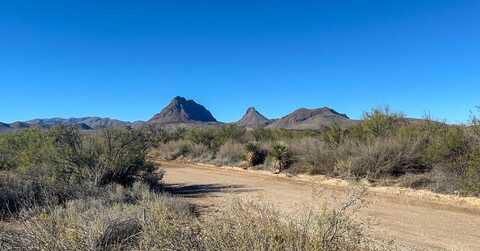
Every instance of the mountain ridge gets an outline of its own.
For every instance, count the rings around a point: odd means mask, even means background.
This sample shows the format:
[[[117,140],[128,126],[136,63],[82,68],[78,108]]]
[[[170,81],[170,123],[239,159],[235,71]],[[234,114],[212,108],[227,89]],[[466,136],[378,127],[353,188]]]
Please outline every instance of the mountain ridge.
[[[225,124],[216,120],[210,111],[202,105],[191,99],[187,99],[180,96],[175,96],[162,110],[147,121],[137,121],[133,122],[123,121],[106,117],[97,117],[61,118],[57,117],[14,122],[9,124],[0,122],[0,132],[13,131],[32,127],[41,128],[48,128],[59,125],[73,125],[78,127],[83,130],[91,130],[129,126],[136,127],[151,125],[169,128],[174,128],[179,126],[190,127],[202,127],[217,126]],[[328,107],[314,109],[300,108],[279,119],[269,119],[257,111],[255,107],[249,107],[240,120],[230,123],[245,128],[261,128],[304,129],[311,129],[318,130],[336,124],[346,128],[358,122],[355,120],[351,120],[346,114],[340,113]]]
[[[267,128],[271,128],[294,129],[299,130],[306,129],[319,130],[337,124],[343,127],[352,125],[356,122],[350,119],[346,114],[340,113],[328,107],[314,109],[300,108],[277,120],[267,126]]]

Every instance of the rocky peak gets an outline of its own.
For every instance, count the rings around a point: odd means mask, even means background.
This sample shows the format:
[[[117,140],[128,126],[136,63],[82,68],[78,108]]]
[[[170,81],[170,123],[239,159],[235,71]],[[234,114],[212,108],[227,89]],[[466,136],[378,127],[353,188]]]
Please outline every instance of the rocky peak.
[[[244,115],[236,124],[239,126],[249,128],[260,128],[264,127],[270,123],[270,120],[268,119],[260,113],[253,107],[249,107]]]
[[[177,96],[159,113],[152,117],[149,121],[151,123],[180,123],[203,122],[216,122],[216,120],[210,112],[203,106],[197,103],[193,100],[188,100],[183,97]]]

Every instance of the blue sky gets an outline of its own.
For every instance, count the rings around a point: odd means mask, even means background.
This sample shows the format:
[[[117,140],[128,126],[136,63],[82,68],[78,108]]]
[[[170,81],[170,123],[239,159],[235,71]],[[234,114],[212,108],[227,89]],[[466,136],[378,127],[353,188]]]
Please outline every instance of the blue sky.
[[[192,98],[206,106],[220,121],[238,120],[250,105],[269,117],[280,117],[300,107],[314,108],[329,106],[356,119],[373,107],[389,105],[391,109],[417,118],[429,112],[434,118],[457,122],[467,121],[471,112],[480,102],[480,1],[413,0],[371,1],[247,1],[170,1],[94,1],[90,0],[36,1],[2,1],[0,8],[0,121],[8,122],[43,117],[106,116],[126,120],[147,120],[177,95]]]

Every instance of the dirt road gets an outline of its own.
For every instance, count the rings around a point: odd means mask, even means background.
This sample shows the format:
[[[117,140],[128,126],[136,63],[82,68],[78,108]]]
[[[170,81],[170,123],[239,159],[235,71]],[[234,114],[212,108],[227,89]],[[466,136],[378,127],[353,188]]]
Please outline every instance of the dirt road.
[[[443,201],[428,197],[428,199],[401,193],[397,193],[387,190],[370,188],[367,197],[368,205],[360,210],[359,215],[364,219],[370,221],[373,235],[380,239],[392,239],[404,249],[423,250],[480,250],[480,207],[473,203],[465,203],[461,200]],[[280,177],[260,172],[246,171],[230,168],[223,168],[176,162],[158,162],[166,172],[165,182],[176,189],[181,195],[187,198],[207,212],[220,208],[223,202],[230,197],[240,196],[270,203],[285,213],[292,214],[300,213],[307,207],[320,207],[325,205],[329,207],[339,204],[346,196],[349,187],[343,185],[318,183],[307,179]]]

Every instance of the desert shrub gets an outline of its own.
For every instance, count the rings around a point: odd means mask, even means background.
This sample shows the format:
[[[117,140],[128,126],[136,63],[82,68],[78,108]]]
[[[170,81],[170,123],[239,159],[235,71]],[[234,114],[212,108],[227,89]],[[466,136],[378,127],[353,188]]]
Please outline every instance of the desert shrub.
[[[55,206],[30,210],[22,215],[22,227],[12,228],[0,228],[0,249],[5,250],[132,250],[360,250],[368,250],[372,247],[363,225],[355,219],[355,212],[361,204],[362,190],[355,191],[342,206],[330,210],[310,211],[303,217],[285,217],[270,205],[242,200],[234,200],[219,212],[200,221],[194,215],[191,206],[182,200],[164,195],[152,193],[148,187],[138,182],[127,188],[115,184],[104,188],[109,191],[101,196],[68,201],[64,206]]]
[[[428,161],[435,163],[446,161],[452,161],[456,159],[465,155],[468,150],[469,145],[468,140],[463,129],[459,127],[444,127],[438,130],[433,134],[429,136],[426,146],[424,154],[424,158]]]
[[[417,142],[403,141],[393,138],[386,139],[378,139],[370,143],[357,148],[357,152],[352,157],[352,170],[346,170],[355,177],[366,177],[374,179],[384,177],[397,177],[409,173],[421,173],[428,171],[429,167],[425,163],[422,158],[418,149],[421,145]]]
[[[353,126],[350,130],[352,137],[362,140],[365,140],[372,137],[385,137],[395,135],[397,131],[400,126],[405,124],[405,120],[402,114],[397,113],[393,113],[387,108],[377,108],[369,112],[364,113],[362,122],[360,124]]]
[[[0,135],[0,169],[14,169],[27,170],[32,166],[38,166],[48,161],[50,161],[53,154],[53,146],[51,138],[40,130],[38,129],[27,129],[19,132]]]
[[[63,206],[57,206],[40,209],[35,209],[25,213],[22,219],[24,227],[17,231],[4,229],[0,230],[0,245],[1,249],[58,250],[144,250],[173,248],[172,244],[178,244],[191,242],[192,234],[178,234],[191,232],[191,230],[182,228],[195,222],[190,207],[185,203],[167,196],[154,194],[146,187],[137,183],[129,189],[121,188],[117,191],[104,198],[88,198],[70,201]],[[108,197],[119,197],[118,193],[132,193],[136,200],[129,203],[124,203],[106,198]]]
[[[245,140],[246,129],[235,125],[224,125],[226,126],[222,126],[219,130],[220,130],[219,135],[220,133],[220,141],[223,143],[230,141],[239,143],[243,143]]]
[[[116,182],[126,185],[131,184],[140,172],[151,172],[152,167],[146,160],[146,153],[150,146],[150,141],[142,131],[127,128],[105,129],[95,135],[81,135],[77,127],[59,126],[44,132],[37,130],[27,130],[9,135],[10,139],[6,141],[7,147],[15,150],[11,167],[17,171],[27,174],[42,172],[47,180],[58,182],[75,184],[86,180],[95,182],[101,186],[111,182]]]
[[[193,128],[189,130],[186,138],[194,143],[199,144],[206,146],[210,151],[216,152],[221,145],[222,143],[222,139],[219,130],[214,128]]]
[[[100,171],[100,175],[96,175],[95,180],[98,185],[105,185],[113,182],[124,185],[130,185],[135,181],[136,181],[141,172],[150,173],[154,171],[153,165],[146,160],[147,151],[149,150],[150,144],[149,139],[140,131],[127,128],[123,128],[119,129],[103,129],[101,137],[98,138],[100,151],[99,161],[95,163],[95,169]]]
[[[328,144],[324,142],[314,138],[306,138],[289,144],[292,155],[296,156],[296,161],[293,166],[294,172],[306,172],[310,174],[319,174],[332,175],[333,171],[336,161],[337,156],[335,151],[330,148]]]
[[[480,119],[474,115],[472,115],[471,122],[467,136],[469,140],[469,146],[468,159],[466,163],[465,167],[460,178],[460,185],[462,190],[464,194],[471,195],[480,196]]]
[[[265,160],[266,155],[267,151],[261,147],[259,143],[255,142],[248,142],[245,146],[245,159],[247,163],[247,165],[251,167],[262,164]]]
[[[38,204],[43,204],[51,198],[46,198],[51,196],[50,191],[48,191],[46,186],[40,182],[29,179],[25,179],[14,174],[4,174],[0,176],[0,217],[3,218],[9,217],[15,215],[24,208],[32,207]]]
[[[167,160],[172,160],[177,159],[180,157],[185,157],[189,155],[191,151],[191,147],[188,141],[180,140],[182,141],[170,141],[166,143],[160,144],[156,147],[156,152],[159,156],[160,157]]]
[[[204,243],[206,250],[368,250],[372,247],[361,224],[354,220],[355,211],[360,202],[360,198],[352,196],[341,207],[331,210],[307,212],[308,217],[286,218],[271,205],[257,203],[250,201],[234,200],[216,217],[207,222],[202,229]]]
[[[468,195],[480,196],[480,152],[476,151],[475,153],[471,153],[468,161],[460,177],[460,185],[462,193]]]
[[[142,230],[142,226],[138,220],[133,218],[128,219],[119,219],[113,220],[107,223],[105,228],[103,231],[95,241],[93,245],[96,250],[107,250],[113,248],[122,249],[133,246],[137,242]]]
[[[154,167],[146,159],[146,153],[150,145],[149,137],[141,131],[126,128],[112,129],[106,129],[94,135],[81,135],[77,128],[61,126],[46,131],[32,130],[22,131],[8,135],[7,140],[1,141],[8,146],[0,148],[2,152],[9,147],[16,150],[12,154],[13,164],[9,167],[9,171],[2,171],[0,181],[0,199],[2,203],[0,210],[3,217],[15,215],[18,211],[32,207],[43,207],[53,205],[62,204],[70,200],[92,196],[96,196],[104,190],[99,187],[114,183],[129,186],[136,181],[144,182],[157,191],[160,185],[159,180],[162,176],[154,172]]]
[[[333,148],[337,147],[345,141],[347,133],[347,131],[342,128],[337,124],[335,124],[323,131],[322,137],[323,141],[329,146]]]
[[[60,182],[53,182],[47,179],[43,176],[37,176],[27,175],[10,172],[6,173],[5,172],[0,175],[0,217],[5,218],[16,217],[23,210],[27,210],[30,208],[39,208],[51,206],[64,203],[70,200],[86,197],[92,197],[101,196],[105,191],[97,187],[92,183],[88,182],[84,182],[76,184],[67,184]]]
[[[271,143],[281,141],[287,141],[296,139],[300,139],[309,137],[313,137],[320,136],[321,132],[314,130],[291,130],[287,129],[269,128],[256,128],[258,129],[253,129],[246,132],[246,137],[249,141],[260,142]]]
[[[236,143],[229,141],[228,141],[220,147],[215,157],[215,159],[218,164],[227,165],[237,164],[244,160],[245,154],[244,150],[244,146],[242,144]]]
[[[181,158],[185,158],[193,160],[200,159],[211,159],[213,154],[206,146],[192,142],[188,140],[181,140],[179,141],[171,141],[167,143],[159,145],[156,150],[161,158],[168,160],[173,160]]]

